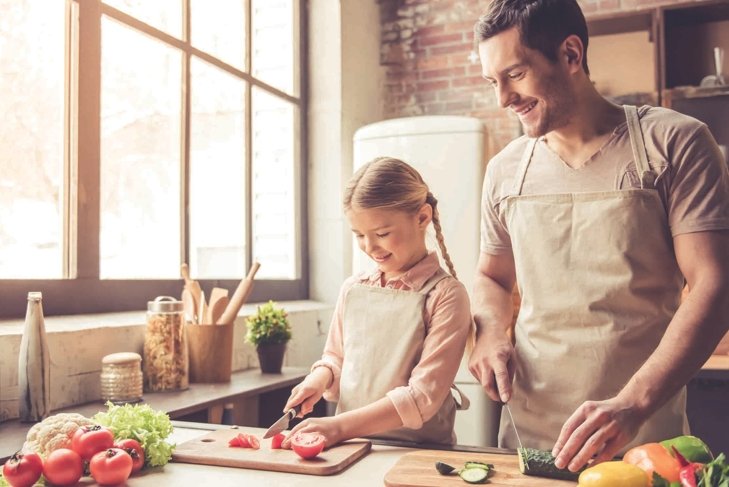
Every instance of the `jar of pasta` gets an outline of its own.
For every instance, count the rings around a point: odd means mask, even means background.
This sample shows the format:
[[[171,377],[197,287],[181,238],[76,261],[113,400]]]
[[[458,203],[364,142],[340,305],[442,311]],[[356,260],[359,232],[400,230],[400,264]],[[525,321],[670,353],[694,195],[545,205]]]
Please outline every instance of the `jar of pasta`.
[[[166,296],[161,296],[152,301],[148,302],[147,323],[144,345],[143,373],[144,377],[144,390],[150,392],[183,390],[188,388],[189,382],[188,374],[189,364],[187,341],[185,333],[185,322],[182,302],[172,297]]]

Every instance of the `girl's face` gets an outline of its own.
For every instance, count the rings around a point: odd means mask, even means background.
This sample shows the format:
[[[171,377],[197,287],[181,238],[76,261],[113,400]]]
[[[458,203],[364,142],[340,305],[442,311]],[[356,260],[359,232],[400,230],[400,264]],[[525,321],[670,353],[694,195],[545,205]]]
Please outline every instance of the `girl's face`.
[[[351,228],[357,239],[360,249],[376,262],[379,268],[385,275],[386,280],[405,272],[427,255],[425,240],[425,231],[432,218],[432,209],[430,205],[424,204],[416,214],[409,214],[398,210],[382,209],[361,209],[353,208],[346,212]]]

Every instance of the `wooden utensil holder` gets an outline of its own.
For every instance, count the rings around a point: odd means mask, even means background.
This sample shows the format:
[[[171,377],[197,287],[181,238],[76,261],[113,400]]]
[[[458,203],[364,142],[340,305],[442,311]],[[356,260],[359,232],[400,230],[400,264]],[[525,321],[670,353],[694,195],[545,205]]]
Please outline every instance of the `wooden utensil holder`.
[[[233,338],[234,326],[230,324],[224,325],[204,324],[200,325],[189,323],[186,327],[189,351],[189,379],[191,383],[216,383],[229,382],[231,378],[233,347]]]

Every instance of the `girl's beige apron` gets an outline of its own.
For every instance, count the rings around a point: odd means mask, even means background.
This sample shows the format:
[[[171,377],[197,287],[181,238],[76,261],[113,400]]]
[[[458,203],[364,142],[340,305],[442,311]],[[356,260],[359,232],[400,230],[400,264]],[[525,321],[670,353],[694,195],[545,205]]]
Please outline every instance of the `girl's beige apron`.
[[[509,403],[524,446],[551,450],[565,421],[585,400],[601,400],[615,396],[655,349],[679,305],[683,278],[676,262],[666,214],[654,185],[656,175],[649,166],[636,108],[625,106],[634,159],[642,188],[584,193],[521,195],[521,189],[537,139],[530,140],[519,168],[513,193],[506,201],[506,216],[513,246],[517,280],[522,299],[515,330],[516,369],[513,396]],[[629,446],[666,439],[689,432],[685,412],[686,396],[684,387],[647,421]],[[518,446],[510,419],[502,412],[498,446],[513,448]]]
[[[407,386],[412,371],[420,359],[426,332],[423,316],[426,296],[441,279],[449,276],[441,269],[418,291],[406,291],[356,284],[349,291],[346,298],[343,321],[343,351],[346,358],[341,371],[340,392],[337,413],[349,411],[368,405],[386,396],[387,392],[399,386]],[[434,417],[424,423],[420,430],[401,428],[375,436],[379,438],[451,444],[456,443],[453,428],[457,406],[455,399],[449,394]]]

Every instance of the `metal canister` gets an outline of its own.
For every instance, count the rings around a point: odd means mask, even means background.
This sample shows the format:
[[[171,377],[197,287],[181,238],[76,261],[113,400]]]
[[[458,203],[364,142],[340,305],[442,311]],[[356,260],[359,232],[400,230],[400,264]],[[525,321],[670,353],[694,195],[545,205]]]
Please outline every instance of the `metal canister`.
[[[143,380],[141,368],[141,362],[142,358],[139,354],[131,352],[123,352],[106,355],[102,359],[101,384],[101,396],[103,401],[110,401],[115,404],[132,403],[141,401],[143,389]]]
[[[189,360],[184,317],[183,302],[168,296],[161,296],[152,301],[148,302],[147,325],[145,334],[143,370],[144,380],[144,389],[151,392],[183,390],[189,388]]]

